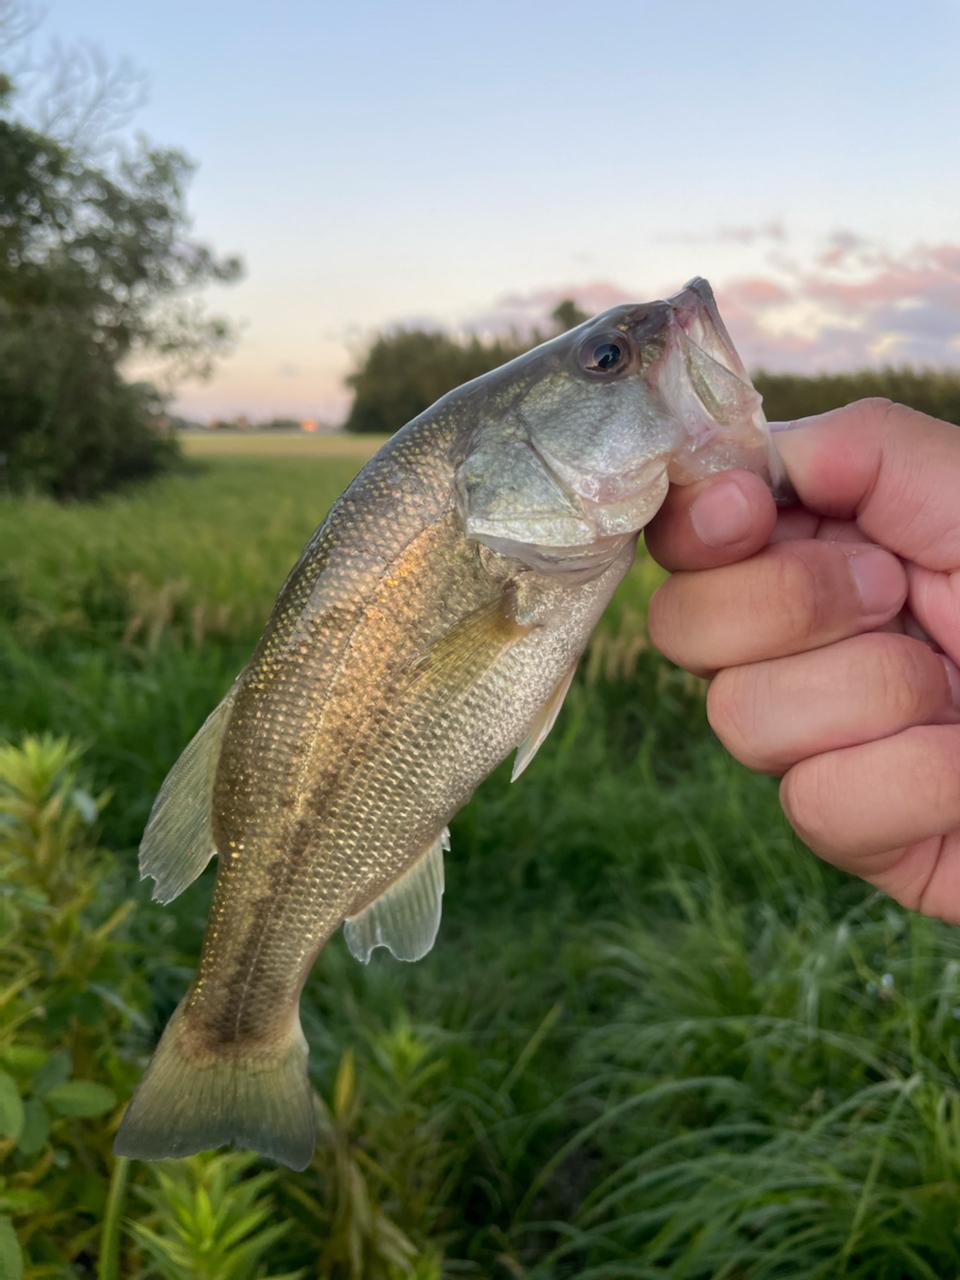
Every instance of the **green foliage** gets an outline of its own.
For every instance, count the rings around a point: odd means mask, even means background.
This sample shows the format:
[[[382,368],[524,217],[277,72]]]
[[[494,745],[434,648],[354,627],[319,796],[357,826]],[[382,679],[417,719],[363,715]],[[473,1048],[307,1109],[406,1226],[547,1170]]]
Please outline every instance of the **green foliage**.
[[[660,572],[641,556],[602,623],[553,732],[518,785],[502,766],[453,822],[441,932],[433,952],[417,965],[400,965],[381,951],[361,967],[335,937],[323,951],[301,1002],[322,1133],[313,1164],[305,1173],[264,1167],[242,1153],[218,1153],[155,1167],[113,1160],[109,1148],[118,1110],[196,962],[211,874],[160,910],[135,883],[134,845],[160,778],[245,658],[278,582],[346,474],[345,462],[222,459],[197,478],[167,477],[150,491],[78,510],[30,499],[0,503],[0,540],[9,579],[0,621],[0,700],[11,740],[50,728],[89,740],[96,787],[75,749],[48,737],[0,751],[0,916],[8,929],[0,954],[0,1267],[23,1252],[27,1275],[153,1280],[217,1275],[347,1277],[658,1277],[674,1280],[946,1277],[960,1273],[960,947],[956,930],[911,915],[808,855],[791,836],[777,805],[775,783],[732,764],[708,730],[700,683],[668,666],[648,645],[643,617]],[[143,599],[128,584],[134,573],[156,593],[179,581],[169,607],[127,632]],[[230,608],[193,635],[192,609]],[[122,871],[96,847],[96,830],[119,851]]]
[[[266,1172],[247,1177],[255,1158],[245,1153],[208,1153],[181,1160],[163,1162],[153,1167],[152,1184],[140,1190],[140,1195],[152,1208],[146,1223],[132,1222],[131,1231],[147,1257],[149,1270],[166,1280],[278,1280],[297,1280],[306,1274],[305,1269],[282,1274],[262,1271],[274,1246],[290,1229],[291,1222],[271,1222],[275,1212],[267,1191],[278,1175]]]
[[[94,798],[81,771],[78,749],[47,735],[0,747],[0,1210],[12,1224],[26,1260],[25,1276],[59,1275],[94,1252],[111,1164],[109,1117],[136,1078],[136,1066],[123,1046],[130,1029],[146,1022],[136,1006],[145,1004],[145,989],[117,936],[133,905],[108,890],[114,868],[90,840],[106,795]],[[0,1251],[13,1249],[8,1229]]]
[[[468,342],[461,342],[439,331],[418,330],[403,330],[377,337],[359,368],[345,380],[356,394],[344,429],[357,432],[392,433],[422,412],[450,390],[499,366],[522,352],[525,347],[500,341],[485,343],[475,337]]]
[[[401,1276],[415,1276],[419,1280],[441,1280],[440,1258],[434,1247],[419,1248],[397,1224],[391,1212],[424,1240],[436,1222],[440,1207],[437,1202],[451,1155],[442,1145],[436,1120],[414,1101],[423,1081],[417,1074],[417,1060],[427,1051],[403,1025],[395,1035],[380,1035],[377,1047],[387,1054],[372,1082],[377,1089],[389,1081],[389,1093],[368,1099],[358,1085],[353,1049],[344,1054],[337,1069],[329,1107],[318,1095],[319,1140],[312,1173],[300,1177],[287,1173],[282,1178],[292,1217],[316,1258],[317,1273],[332,1280],[397,1280]]]
[[[876,370],[864,370],[843,374],[825,374],[813,376],[757,372],[752,379],[763,397],[765,414],[770,421],[786,421],[827,411],[867,397],[884,397],[946,421],[960,425],[960,372],[953,370],[894,368],[889,366]]]
[[[496,368],[544,340],[540,331],[534,331],[529,342],[523,342],[515,335],[508,340],[494,339],[485,341],[475,336],[467,340],[458,340],[439,330],[401,329],[377,336],[357,368],[345,381],[354,392],[354,400],[344,428],[349,431],[391,434],[417,416],[450,390]],[[590,317],[570,299],[565,299],[555,308],[550,317],[558,333],[574,327]]]
[[[576,327],[590,318],[590,314],[584,311],[571,299],[565,299],[552,311],[551,316],[559,332],[567,331]]]
[[[151,147],[142,139],[108,168],[95,162],[78,143],[42,135],[15,116],[9,78],[2,77],[6,92],[0,95],[0,425],[0,488],[50,493],[59,498],[89,498],[128,481],[154,475],[176,456],[175,444],[158,431],[163,400],[152,386],[126,382],[120,365],[132,353],[151,352],[179,369],[205,370],[230,337],[225,324],[178,300],[209,282],[235,280],[241,268],[237,259],[217,259],[207,248],[186,238],[185,190],[192,166],[180,152]]]
[[[88,758],[102,784],[120,796],[103,814],[105,839],[117,850],[137,844],[156,792],[174,756],[225,691],[255,645],[281,583],[321,514],[351,479],[359,463],[345,459],[235,458],[220,460],[201,474],[164,476],[146,491],[112,496],[95,505],[61,505],[43,498],[0,501],[0,545],[4,550],[0,584],[0,736],[49,730],[89,743]]]

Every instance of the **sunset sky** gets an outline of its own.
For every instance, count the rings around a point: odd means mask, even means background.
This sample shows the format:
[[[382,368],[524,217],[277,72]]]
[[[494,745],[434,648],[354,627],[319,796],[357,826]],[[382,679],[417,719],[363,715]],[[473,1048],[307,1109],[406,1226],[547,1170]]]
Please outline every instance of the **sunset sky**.
[[[197,237],[245,258],[248,273],[240,286],[209,291],[209,305],[243,327],[237,348],[211,381],[180,386],[180,410],[196,417],[285,414],[341,419],[347,403],[342,380],[365,341],[382,326],[417,323],[483,331],[541,321],[560,297],[573,295],[591,309],[664,295],[695,273],[709,277],[748,367],[809,370],[854,368],[871,363],[960,363],[960,0],[831,0],[789,6],[760,2],[503,0],[468,3],[197,0],[148,5],[123,0],[51,0],[31,42],[38,58],[50,42],[90,42],[115,61],[125,57],[149,79],[149,99],[133,123],[155,141],[183,147],[200,164],[189,199]]]

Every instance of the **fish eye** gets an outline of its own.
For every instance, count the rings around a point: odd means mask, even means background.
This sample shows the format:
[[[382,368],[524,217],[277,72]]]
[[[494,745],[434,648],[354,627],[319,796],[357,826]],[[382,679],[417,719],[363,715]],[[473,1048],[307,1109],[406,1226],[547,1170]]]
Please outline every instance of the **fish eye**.
[[[578,361],[581,369],[586,373],[602,376],[608,376],[624,371],[630,362],[630,349],[628,340],[623,333],[616,332],[591,336],[583,343],[578,354]]]

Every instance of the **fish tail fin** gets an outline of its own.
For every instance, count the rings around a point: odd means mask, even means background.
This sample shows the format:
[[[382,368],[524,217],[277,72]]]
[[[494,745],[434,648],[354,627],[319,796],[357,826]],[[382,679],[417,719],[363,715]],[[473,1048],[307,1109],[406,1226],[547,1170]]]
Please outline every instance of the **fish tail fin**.
[[[168,1025],[127,1110],[115,1140],[114,1151],[117,1155],[147,1160],[180,1157],[234,1142],[240,1148],[249,1148],[299,1171],[307,1167],[312,1157],[316,1130],[312,1093],[306,1069],[308,1048],[300,1026],[298,1010],[294,1011],[289,1035],[278,1044],[258,1045],[244,1054],[232,1045],[199,1053],[192,1049],[181,1002]]]

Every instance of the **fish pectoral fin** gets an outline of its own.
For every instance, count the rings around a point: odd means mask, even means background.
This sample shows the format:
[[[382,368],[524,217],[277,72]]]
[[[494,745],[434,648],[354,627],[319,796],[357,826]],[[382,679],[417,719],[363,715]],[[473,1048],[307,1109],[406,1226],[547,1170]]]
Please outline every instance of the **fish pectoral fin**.
[[[426,955],[434,945],[441,919],[441,901],[444,889],[443,851],[450,849],[449,830],[445,827],[437,840],[410,868],[381,895],[356,915],[345,919],[344,936],[351,953],[364,964],[369,963],[372,950],[378,946],[386,946],[398,960],[415,961]]]
[[[518,623],[505,612],[507,601],[501,597],[466,615],[431,642],[406,668],[408,678],[415,683],[429,678],[453,689],[469,686],[495,664],[502,654],[531,631],[534,627]]]
[[[579,661],[579,657],[570,666],[568,670],[545,702],[528,733],[518,747],[510,782],[515,781],[531,762],[539,748],[553,727],[571,683]]]
[[[157,795],[139,849],[140,879],[154,878],[153,901],[169,903],[197,878],[217,851],[212,834],[212,792],[222,744],[234,697],[232,690],[212,712],[177,760]]]

